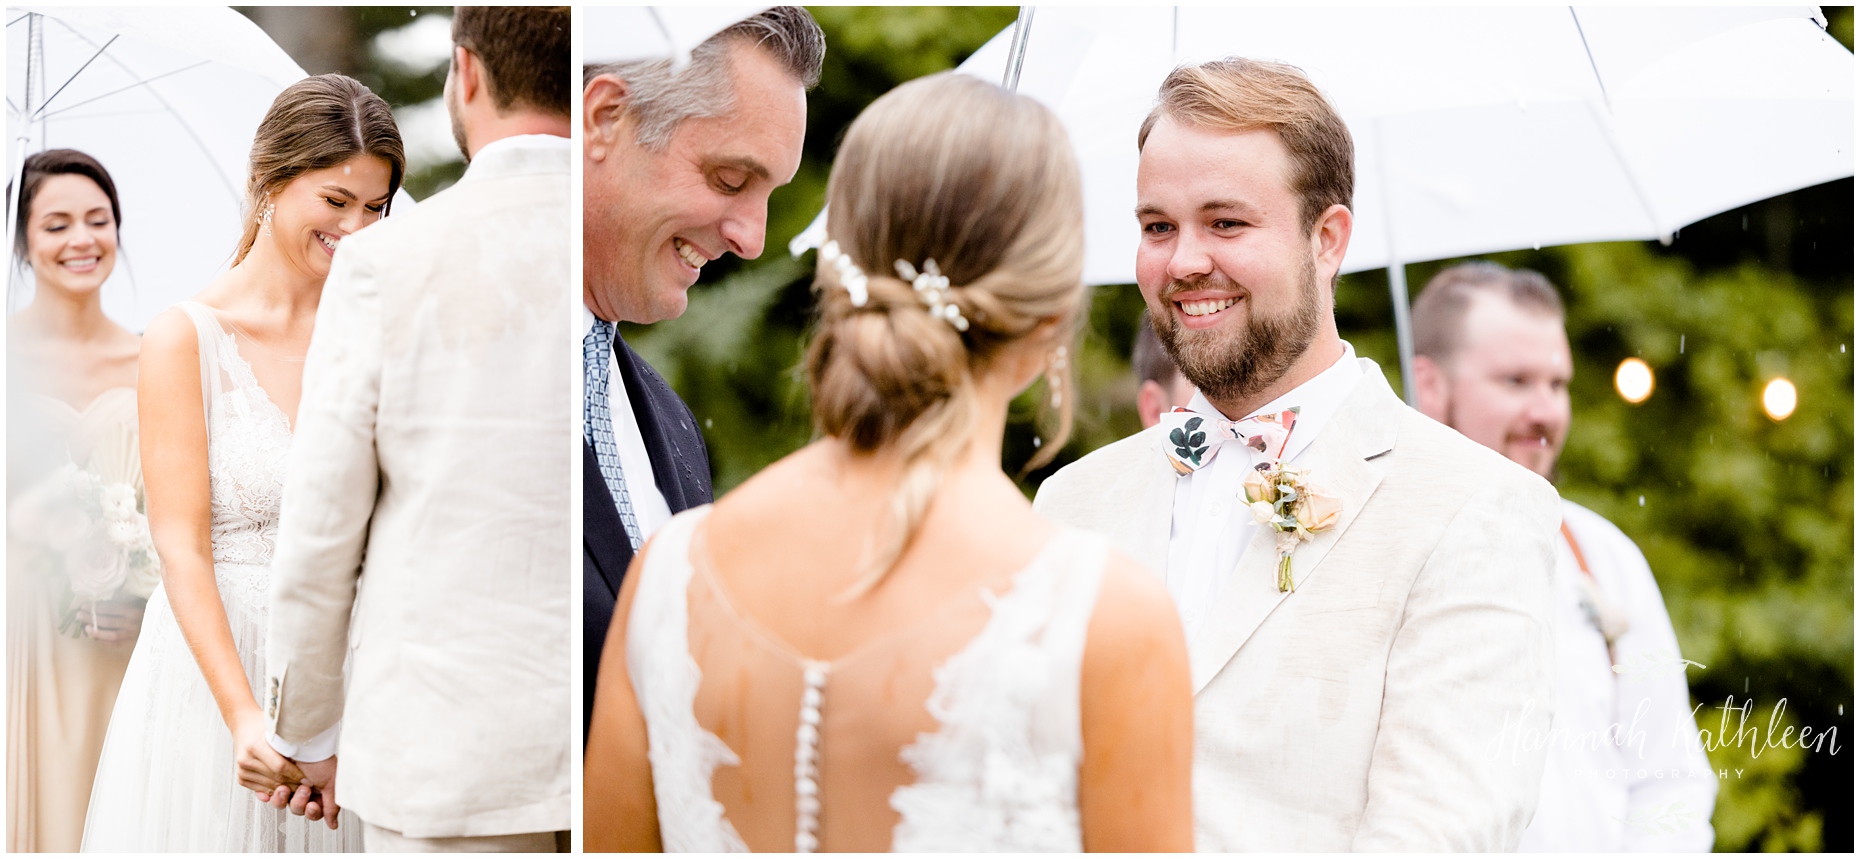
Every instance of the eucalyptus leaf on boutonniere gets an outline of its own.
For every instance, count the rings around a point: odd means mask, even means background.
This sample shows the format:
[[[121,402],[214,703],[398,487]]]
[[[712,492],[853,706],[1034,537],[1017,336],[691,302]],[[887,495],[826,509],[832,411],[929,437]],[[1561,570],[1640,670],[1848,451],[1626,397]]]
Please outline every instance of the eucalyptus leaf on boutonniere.
[[[1243,479],[1243,495],[1256,522],[1273,528],[1279,560],[1277,585],[1281,593],[1292,592],[1291,555],[1296,546],[1313,538],[1314,534],[1333,528],[1341,515],[1341,501],[1313,486],[1309,470],[1294,467],[1282,461],[1257,464]]]

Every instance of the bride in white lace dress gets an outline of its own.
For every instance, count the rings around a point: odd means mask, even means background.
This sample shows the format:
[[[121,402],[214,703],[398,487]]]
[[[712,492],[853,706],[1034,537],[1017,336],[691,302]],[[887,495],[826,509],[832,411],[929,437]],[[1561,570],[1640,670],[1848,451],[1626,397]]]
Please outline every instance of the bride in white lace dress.
[[[875,102],[849,129],[829,181],[829,241],[819,261],[820,324],[806,361],[819,440],[761,472],[713,506],[686,511],[658,532],[628,572],[604,655],[586,757],[587,848],[708,851],[1035,850],[1190,850],[1191,694],[1183,634],[1163,585],[1096,537],[1045,522],[1000,467],[1008,403],[1044,372],[1058,422],[1032,465],[1051,459],[1067,434],[1067,351],[1083,304],[1080,176],[1060,123],[1038,103],[973,78],[942,75],[906,84]]]
[[[273,749],[260,705],[272,554],[303,365],[319,298],[337,243],[381,217],[404,169],[401,143],[387,104],[360,84],[341,75],[322,75],[293,84],[278,97],[255,135],[247,225],[230,270],[192,299],[154,319],[143,339],[139,396],[142,452],[151,533],[164,567],[163,583],[148,602],[143,628],[118,696],[93,788],[83,843],[85,852],[148,851],[229,852],[324,852],[361,850],[360,828],[318,795],[310,817],[298,817],[282,806],[294,787],[319,768],[335,766],[328,749],[291,749],[301,765]]]

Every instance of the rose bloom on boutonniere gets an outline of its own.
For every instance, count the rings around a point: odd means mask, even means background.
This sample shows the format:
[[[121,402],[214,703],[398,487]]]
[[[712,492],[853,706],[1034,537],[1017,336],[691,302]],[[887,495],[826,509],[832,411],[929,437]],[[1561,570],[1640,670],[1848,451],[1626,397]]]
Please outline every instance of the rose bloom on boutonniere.
[[[1279,557],[1277,585],[1281,593],[1292,592],[1291,555],[1298,544],[1310,540],[1317,533],[1333,527],[1341,516],[1341,500],[1314,487],[1308,469],[1300,469],[1281,462],[1259,464],[1243,478],[1243,495],[1257,524],[1271,526],[1276,531],[1275,542]]]

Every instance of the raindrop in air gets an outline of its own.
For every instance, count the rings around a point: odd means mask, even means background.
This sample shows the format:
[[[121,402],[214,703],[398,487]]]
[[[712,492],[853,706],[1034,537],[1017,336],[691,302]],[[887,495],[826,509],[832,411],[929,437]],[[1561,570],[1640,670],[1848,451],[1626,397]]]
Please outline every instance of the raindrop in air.
[[[1679,349],[1679,353],[1684,355],[1685,349],[1685,335],[1682,334],[1680,338]]]
[[[1035,449],[1037,449],[1041,446],[1042,442],[1041,438],[1037,436],[1033,437],[1033,444]]]
[[[1639,506],[1643,507],[1647,506],[1646,505],[1645,495],[1638,496]]]

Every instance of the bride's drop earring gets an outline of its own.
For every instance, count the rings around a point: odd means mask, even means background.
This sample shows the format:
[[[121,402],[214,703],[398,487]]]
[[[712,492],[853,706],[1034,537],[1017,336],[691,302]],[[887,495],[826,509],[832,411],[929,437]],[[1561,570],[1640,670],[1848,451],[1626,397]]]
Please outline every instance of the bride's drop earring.
[[[261,215],[262,231],[268,237],[273,235],[271,226],[272,222],[272,216],[275,209],[275,204],[268,202]]]
[[[1060,345],[1055,351],[1046,374],[1046,381],[1051,394],[1051,407],[1056,410],[1060,409],[1063,403],[1063,383],[1067,365],[1067,347]]]

